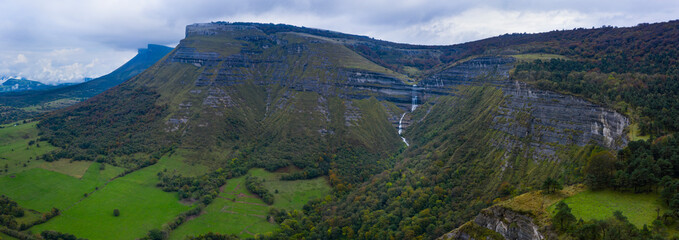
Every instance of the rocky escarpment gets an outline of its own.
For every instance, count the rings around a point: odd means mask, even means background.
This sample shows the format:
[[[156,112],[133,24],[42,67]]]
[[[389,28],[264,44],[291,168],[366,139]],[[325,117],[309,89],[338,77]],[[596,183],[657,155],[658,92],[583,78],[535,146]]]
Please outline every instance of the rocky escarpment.
[[[186,34],[187,38],[181,42],[177,48],[167,59],[166,63],[181,63],[194,65],[199,73],[194,82],[185,82],[185,84],[192,84],[196,90],[194,96],[203,98],[203,103],[225,102],[225,105],[211,104],[216,108],[226,108],[238,105],[225,88],[226,94],[217,95],[208,93],[217,91],[213,88],[220,88],[248,84],[263,86],[277,85],[292,90],[306,92],[315,92],[324,96],[337,96],[348,100],[374,98],[378,100],[392,102],[405,111],[411,109],[413,89],[406,78],[376,65],[367,67],[363,65],[347,66],[346,62],[352,62],[361,57],[340,44],[309,36],[292,33],[268,34],[254,26],[234,25],[218,23],[196,24],[187,26]],[[220,44],[227,47],[216,49],[203,48],[205,37],[220,40]],[[392,111],[389,119],[396,128],[401,111]],[[266,106],[275,105],[274,99],[269,97]],[[171,121],[169,125],[182,124],[186,121]],[[211,88],[213,91],[197,91],[201,88]],[[178,129],[175,125],[168,129]],[[272,111],[278,108],[266,108]],[[177,120],[183,117],[172,117]]]
[[[495,206],[490,208],[482,210],[480,214],[473,220],[439,238],[443,240],[456,239],[462,239],[466,240],[473,239],[499,239],[522,240],[540,240],[545,239],[545,235],[540,231],[540,227],[535,224],[532,218],[526,215],[518,213],[509,209],[498,206]]]
[[[456,94],[456,87],[467,85],[491,85],[502,89],[505,95],[505,102],[499,110],[493,128],[507,134],[505,138],[497,139],[493,144],[508,149],[526,149],[525,156],[534,158],[555,159],[559,146],[596,144],[618,150],[627,143],[622,130],[630,123],[624,115],[575,97],[537,89],[520,82],[509,80],[509,71],[514,65],[514,58],[490,56],[479,57],[453,65],[416,83],[392,72],[343,65],[349,60],[338,60],[332,58],[347,55],[350,50],[338,43],[325,39],[292,33],[280,34],[267,34],[254,26],[214,23],[210,24],[196,24],[187,26],[187,37],[166,61],[192,64],[199,68],[200,73],[193,83],[197,87],[217,87],[239,85],[250,83],[262,86],[276,84],[297,91],[311,91],[326,96],[338,96],[347,100],[373,98],[394,103],[402,111],[389,111],[389,119],[396,129],[403,112],[412,112],[419,103],[434,101],[437,96]],[[222,44],[233,48],[226,52],[214,52],[192,47],[195,37],[206,37],[232,38]],[[203,103],[223,102],[229,104],[213,105],[227,107],[237,105],[228,93],[218,95],[206,93],[217,91],[203,91]],[[401,125],[406,130],[410,122],[407,114]]]
[[[514,59],[507,57],[479,57],[457,65],[429,77],[419,83],[422,94],[422,98],[428,100],[442,94],[454,94],[454,87],[462,85],[488,85],[495,86],[503,90],[506,99],[495,119],[494,129],[507,133],[507,137],[494,143],[507,149],[528,149],[525,155],[535,158],[554,159],[558,146],[595,144],[615,149],[619,149],[626,145],[627,141],[622,130],[629,124],[628,119],[619,113],[576,97],[537,89],[521,82],[510,80],[508,72],[513,66]]]

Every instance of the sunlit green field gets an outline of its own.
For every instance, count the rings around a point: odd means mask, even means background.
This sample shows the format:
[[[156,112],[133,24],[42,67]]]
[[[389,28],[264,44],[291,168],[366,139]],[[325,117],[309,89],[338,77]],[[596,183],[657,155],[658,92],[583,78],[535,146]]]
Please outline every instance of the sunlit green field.
[[[82,238],[95,239],[129,239],[142,238],[150,229],[158,229],[182,212],[189,210],[191,206],[180,203],[176,194],[165,192],[155,186],[158,181],[156,174],[166,168],[171,171],[175,170],[182,171],[189,168],[175,158],[163,158],[156,164],[116,179],[92,194],[71,208],[66,210],[59,216],[45,223],[31,228],[35,232],[40,232],[44,230],[53,230],[70,233]],[[120,217],[113,216],[113,209],[120,209]]]
[[[621,211],[628,219],[633,224],[641,228],[645,224],[650,226],[652,221],[656,219],[657,213],[656,209],[660,209],[661,215],[667,208],[660,202],[658,194],[642,194],[626,193],[609,190],[595,191],[590,190],[579,193],[564,200],[572,210],[573,215],[578,219],[588,220],[597,219],[601,220],[613,216],[613,211]],[[554,205],[550,207],[550,211],[553,211]]]
[[[3,128],[0,128],[0,176],[9,175],[39,166],[45,162],[36,160],[36,157],[54,150],[56,148],[46,142],[37,142],[38,130],[36,127],[37,121],[24,124],[20,123],[2,125]],[[32,141],[34,143],[29,145]]]

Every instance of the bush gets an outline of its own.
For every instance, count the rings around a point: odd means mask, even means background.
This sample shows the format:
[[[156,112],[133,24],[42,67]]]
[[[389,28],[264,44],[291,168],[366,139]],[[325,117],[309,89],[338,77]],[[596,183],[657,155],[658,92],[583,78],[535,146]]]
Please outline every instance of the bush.
[[[247,176],[245,181],[246,187],[249,191],[261,197],[264,202],[269,205],[272,205],[274,201],[274,196],[264,187],[263,182],[265,180],[252,176]]]
[[[121,214],[120,213],[119,209],[114,209],[113,211],[113,215],[116,217],[117,217]]]

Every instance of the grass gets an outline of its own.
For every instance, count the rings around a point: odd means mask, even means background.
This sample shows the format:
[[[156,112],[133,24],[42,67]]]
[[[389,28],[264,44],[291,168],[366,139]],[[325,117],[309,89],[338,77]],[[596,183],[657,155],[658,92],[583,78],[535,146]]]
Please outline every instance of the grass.
[[[61,160],[50,162],[46,162],[42,163],[39,167],[52,171],[65,174],[71,176],[78,178],[82,178],[92,163],[93,162],[87,161],[72,161],[68,159],[59,159]]]
[[[64,209],[72,205],[83,197],[85,193],[90,192],[103,183],[98,180],[98,169],[90,169],[81,180],[61,173],[49,171],[41,168],[35,168],[17,174],[12,176],[6,176],[0,177],[0,193],[9,197],[23,207],[43,212],[47,211],[54,207],[60,209]]]
[[[629,131],[628,136],[631,142],[632,141],[644,140],[645,141],[649,139],[651,137],[648,135],[640,135],[640,131],[639,128],[638,123],[633,123],[628,126]]]
[[[61,215],[43,224],[31,228],[35,232],[46,230],[53,230],[70,233],[82,238],[97,239],[133,239],[143,237],[150,229],[157,229],[180,213],[192,208],[180,203],[175,193],[164,192],[154,185],[158,182],[156,173],[163,170],[183,172],[187,169],[192,170],[191,166],[187,166],[177,157],[164,157],[157,164],[134,172],[110,182],[106,186],[91,194],[73,207],[64,211]],[[120,217],[113,217],[113,209],[120,209]]]
[[[322,197],[330,193],[331,190],[326,179],[322,177],[307,180],[285,181],[279,180],[281,175],[280,173],[272,173],[262,169],[252,169],[249,173],[255,176],[265,179],[264,185],[272,194],[273,192],[275,198],[273,207],[291,210],[292,209],[301,209],[310,200]]]
[[[278,225],[268,222],[266,218],[270,206],[266,205],[262,200],[247,191],[245,187],[245,176],[227,180],[227,184],[222,187],[219,197],[211,204],[205,208],[204,212],[196,218],[185,223],[170,234],[170,239],[183,239],[187,236],[193,236],[210,232],[217,232],[225,234],[235,234],[242,238],[249,238],[259,234],[273,231]],[[304,204],[314,198],[322,197],[330,192],[330,188],[325,178],[319,178],[308,180],[284,181],[278,180],[283,173],[272,173],[262,169],[251,169],[249,174],[265,179],[264,186],[275,195],[274,207],[288,209],[301,209]]]
[[[572,196],[580,192],[584,191],[584,185],[571,185],[573,186],[568,186],[561,190],[551,194],[545,194],[544,191],[532,191],[515,197],[502,202],[497,205],[499,205],[518,212],[529,213],[533,216],[539,225],[544,226],[548,225],[551,220],[551,217],[549,207],[562,200],[570,196]]]
[[[99,163],[92,163],[80,179],[64,174],[51,171],[41,168],[35,168],[8,176],[4,176],[0,177],[0,193],[9,197],[23,207],[41,212],[45,212],[54,207],[62,210],[71,206],[76,202],[83,198],[85,193],[91,192],[97,187],[101,187],[108,180],[119,174],[123,169],[108,165],[106,166],[105,170],[100,170]]]
[[[0,240],[14,240],[17,238],[12,237],[0,232]]]
[[[198,176],[209,171],[208,167],[194,162],[187,161],[185,155],[189,154],[189,151],[179,149],[175,153],[170,156],[164,157],[167,159],[163,164],[163,170],[166,169],[169,171],[180,174],[184,176]]]
[[[242,238],[254,237],[255,234],[260,233],[269,232],[276,228],[276,224],[270,223],[266,220],[267,211],[270,207],[254,195],[246,191],[244,177],[239,178],[229,179],[226,185],[222,187],[218,198],[215,199],[213,203],[206,207],[201,215],[196,218],[185,223],[170,233],[170,239],[183,239],[187,236],[193,236],[210,232],[216,232],[224,234],[235,234]]]
[[[518,61],[529,61],[540,60],[561,59],[567,59],[565,56],[553,54],[535,53],[531,53],[533,54],[522,54],[512,55],[510,56],[514,58]]]
[[[0,129],[0,174],[10,175],[40,166],[44,162],[36,160],[36,157],[57,149],[46,142],[37,142],[38,130],[36,127],[37,122],[21,124],[20,123],[3,125]],[[29,145],[29,141],[36,141],[37,144]]]
[[[601,220],[613,216],[613,212],[617,210],[622,212],[629,220],[633,224],[640,228],[645,224],[650,226],[652,222],[656,218],[657,214],[656,209],[660,209],[661,214],[667,208],[660,202],[658,194],[638,194],[614,191],[610,190],[594,191],[588,190],[570,197],[564,200],[572,209],[573,215],[578,219],[588,220],[597,219]],[[550,208],[550,212],[554,211],[554,204]]]

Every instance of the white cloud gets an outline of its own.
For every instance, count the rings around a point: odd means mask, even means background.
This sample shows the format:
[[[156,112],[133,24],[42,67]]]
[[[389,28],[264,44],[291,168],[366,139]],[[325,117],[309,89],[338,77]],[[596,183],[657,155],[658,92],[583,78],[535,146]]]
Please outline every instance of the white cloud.
[[[475,8],[463,12],[458,15],[438,18],[390,33],[388,37],[393,39],[400,37],[403,41],[410,42],[418,39],[428,44],[444,44],[459,43],[482,39],[508,33],[531,33],[574,28],[593,26],[598,23],[600,19],[617,15],[610,13],[603,13],[585,14],[579,11],[565,10],[539,11],[519,11],[482,8]]]
[[[103,50],[99,49],[93,52],[78,48],[71,48],[69,49],[57,49],[50,51],[43,52],[39,51],[33,51],[16,54],[16,57],[4,57],[0,54],[0,76],[18,76],[33,80],[38,80],[47,84],[55,84],[81,81],[85,77],[105,75],[125,62],[134,56],[135,51],[129,51]]]
[[[15,61],[14,62],[15,64],[26,63],[28,62],[28,60],[24,54],[18,54]]]

